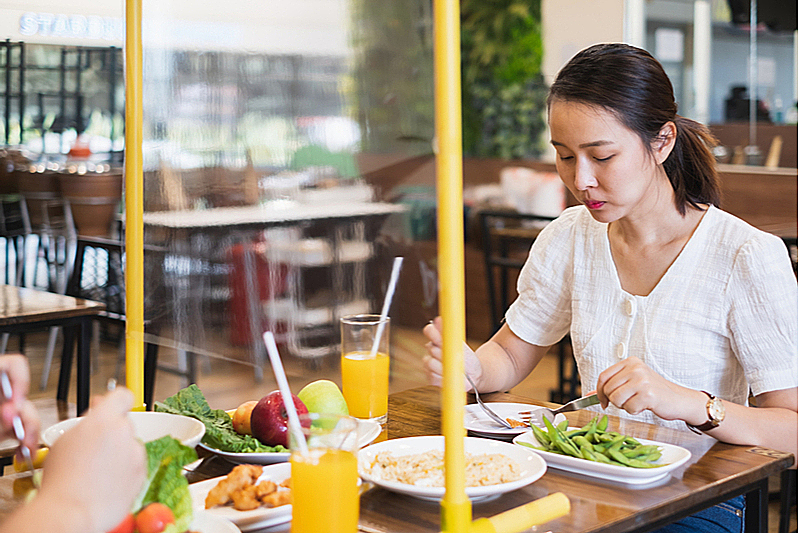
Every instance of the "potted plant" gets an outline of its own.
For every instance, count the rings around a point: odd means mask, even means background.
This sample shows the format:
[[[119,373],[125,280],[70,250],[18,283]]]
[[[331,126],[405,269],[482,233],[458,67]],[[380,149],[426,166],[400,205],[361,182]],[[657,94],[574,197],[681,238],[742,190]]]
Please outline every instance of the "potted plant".
[[[541,135],[545,128],[544,111],[546,92],[541,71],[543,52],[541,33],[541,0],[461,0],[462,94],[464,155],[508,159],[534,158],[540,156],[543,150]]]

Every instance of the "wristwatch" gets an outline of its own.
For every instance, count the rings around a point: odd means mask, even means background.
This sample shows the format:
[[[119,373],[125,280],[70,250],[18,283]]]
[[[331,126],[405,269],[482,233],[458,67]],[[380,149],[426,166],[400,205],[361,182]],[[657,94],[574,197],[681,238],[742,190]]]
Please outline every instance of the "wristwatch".
[[[701,391],[709,397],[706,407],[708,417],[708,421],[700,425],[696,426],[687,423],[688,428],[697,434],[701,434],[701,432],[710,430],[718,427],[725,417],[725,409],[721,400],[710,393],[706,391]]]

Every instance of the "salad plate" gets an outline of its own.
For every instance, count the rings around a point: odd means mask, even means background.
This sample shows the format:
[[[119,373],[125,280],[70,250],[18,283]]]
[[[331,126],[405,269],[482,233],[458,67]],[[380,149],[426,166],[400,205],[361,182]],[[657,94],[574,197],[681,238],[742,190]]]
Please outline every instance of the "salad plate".
[[[145,442],[151,441],[169,435],[189,447],[194,448],[204,435],[206,427],[203,423],[193,418],[162,412],[133,411],[127,414],[134,427],[136,437]],[[81,421],[83,417],[77,417],[64,420],[53,425],[42,432],[41,437],[43,443],[49,447],[62,435]]]
[[[691,457],[691,452],[683,447],[651,440],[636,438],[641,443],[647,445],[655,445],[661,447],[662,457],[653,463],[661,466],[651,468],[637,468],[601,463],[541,450],[536,450],[544,459],[550,467],[626,485],[647,485],[666,478],[673,471],[688,461]],[[541,445],[530,430],[514,438],[513,442],[519,445],[523,443],[539,447]],[[569,427],[570,430],[579,428]]]
[[[207,512],[195,510],[193,514],[193,520],[190,526],[190,531],[197,533],[241,533],[241,531],[235,524],[230,521]]]
[[[220,456],[231,462],[241,464],[254,464],[267,465],[289,461],[290,452],[229,452],[210,447],[200,442],[199,446],[204,449]],[[358,420],[358,428],[357,443],[359,448],[366,446],[373,442],[381,432],[382,428],[377,422],[366,420]]]
[[[378,453],[387,451],[398,457],[403,456],[420,454],[433,450],[442,451],[444,447],[444,436],[421,436],[388,440],[363,448],[358,455],[358,464],[359,474],[363,480],[391,491],[430,501],[439,501],[444,497],[445,487],[415,485],[386,480],[371,473],[370,466]],[[464,446],[465,454],[501,454],[516,462],[520,468],[520,477],[514,481],[490,485],[466,487],[466,493],[472,502],[476,502],[495,498],[504,493],[529,485],[543,476],[547,468],[545,461],[535,451],[506,442],[481,438],[465,437]]]
[[[476,436],[506,440],[511,440],[518,435],[530,430],[528,426],[512,428],[499,427],[497,423],[490,419],[477,403],[465,406],[464,427],[469,433]],[[486,405],[502,418],[508,418],[517,419],[520,412],[527,411],[538,407],[530,404],[495,402],[490,402]],[[566,419],[563,414],[558,414],[555,420],[556,424]]]
[[[257,509],[245,511],[239,511],[230,506],[219,506],[209,509],[205,509],[205,499],[211,489],[227,476],[222,476],[189,485],[189,489],[192,499],[195,516],[200,515],[208,515],[217,520],[223,520],[233,525],[243,532],[264,528],[288,522],[291,520],[291,514],[292,506],[289,504],[273,508],[261,507]],[[257,483],[268,479],[278,484],[290,476],[291,468],[289,463],[280,463],[263,467],[262,474],[257,481]]]

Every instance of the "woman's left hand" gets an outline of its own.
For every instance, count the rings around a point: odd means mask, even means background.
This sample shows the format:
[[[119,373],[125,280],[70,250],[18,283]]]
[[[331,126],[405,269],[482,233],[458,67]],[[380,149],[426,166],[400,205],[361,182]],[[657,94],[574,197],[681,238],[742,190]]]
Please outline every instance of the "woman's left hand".
[[[686,389],[667,380],[636,357],[630,357],[609,367],[600,374],[597,385],[597,393],[602,407],[606,408],[610,403],[634,415],[649,409],[663,419],[672,420],[681,418],[681,400],[685,397]]]

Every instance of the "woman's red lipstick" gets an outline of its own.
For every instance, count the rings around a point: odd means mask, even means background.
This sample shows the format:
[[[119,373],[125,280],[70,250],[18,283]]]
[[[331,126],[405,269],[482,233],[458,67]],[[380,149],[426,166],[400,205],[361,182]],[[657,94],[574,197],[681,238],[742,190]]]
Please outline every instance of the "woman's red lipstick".
[[[606,202],[598,201],[586,201],[585,204],[589,209],[598,209],[602,207],[605,203]]]

